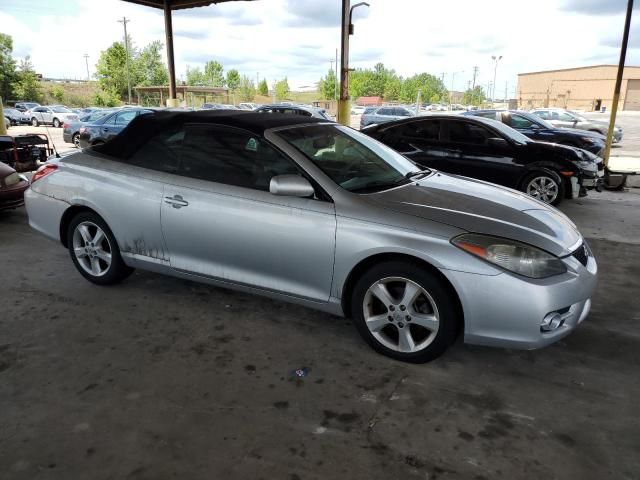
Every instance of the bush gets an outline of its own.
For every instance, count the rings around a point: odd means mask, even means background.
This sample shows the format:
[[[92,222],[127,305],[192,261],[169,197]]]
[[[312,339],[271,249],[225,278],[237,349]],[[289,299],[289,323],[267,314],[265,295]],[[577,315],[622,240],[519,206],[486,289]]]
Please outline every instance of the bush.
[[[93,102],[95,106],[108,107],[114,107],[120,105],[120,99],[116,93],[112,91],[101,90],[94,94]]]

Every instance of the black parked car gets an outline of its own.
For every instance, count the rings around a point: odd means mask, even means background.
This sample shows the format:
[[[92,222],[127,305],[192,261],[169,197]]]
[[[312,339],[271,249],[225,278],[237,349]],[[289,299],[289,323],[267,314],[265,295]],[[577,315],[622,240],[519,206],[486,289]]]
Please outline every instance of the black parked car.
[[[18,110],[14,108],[3,108],[3,111],[5,118],[9,119],[10,125],[30,124],[31,118]]]
[[[127,108],[125,109],[120,109],[110,114],[103,116],[96,120],[81,127],[79,131],[79,144],[80,148],[102,144],[114,137],[124,129],[128,124],[136,116],[153,112],[153,110],[144,108]]]
[[[479,110],[462,113],[464,115],[477,116],[497,120],[517,130],[528,137],[534,140],[557,143],[584,149],[598,156],[602,156],[605,144],[605,137],[598,133],[594,132],[576,130],[556,127],[537,116],[523,111],[507,110]]]
[[[483,180],[522,191],[546,203],[557,205],[565,198],[572,198],[581,194],[581,188],[599,188],[603,171],[602,162],[597,156],[581,149],[550,143],[533,141],[515,130],[497,121],[474,117],[443,115],[429,115],[375,125],[361,131],[400,152],[422,168],[430,168]]]

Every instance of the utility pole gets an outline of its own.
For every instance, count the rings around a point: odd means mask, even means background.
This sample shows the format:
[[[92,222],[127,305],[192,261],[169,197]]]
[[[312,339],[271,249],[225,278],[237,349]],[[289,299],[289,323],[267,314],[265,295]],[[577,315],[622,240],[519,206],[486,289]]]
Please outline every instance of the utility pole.
[[[475,89],[476,79],[479,69],[479,67],[478,66],[474,66],[473,69],[473,76],[472,85],[472,89]]]
[[[454,88],[454,83],[455,75],[458,73],[462,73],[465,71],[455,71],[457,72],[452,72],[451,84],[451,88],[449,98],[450,96],[449,101],[450,109],[453,102],[452,96]]]
[[[87,75],[87,81],[91,80],[90,79],[89,69],[88,62],[89,55],[85,53],[83,56],[85,59]]]
[[[131,81],[130,77],[129,56],[129,49],[127,31],[127,23],[131,21],[125,18],[127,17],[123,17],[122,20],[118,20],[118,22],[123,24],[124,30],[124,39],[126,54],[126,66],[128,89],[128,104],[131,105]]]
[[[505,89],[504,100],[507,105],[506,106],[507,110],[509,108],[508,105],[508,98],[507,100],[508,92],[508,81],[506,81],[505,84]]]

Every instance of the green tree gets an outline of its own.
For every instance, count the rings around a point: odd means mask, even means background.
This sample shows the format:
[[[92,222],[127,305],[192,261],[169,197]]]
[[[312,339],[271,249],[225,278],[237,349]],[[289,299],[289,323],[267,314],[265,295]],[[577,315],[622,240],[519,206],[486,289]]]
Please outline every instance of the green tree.
[[[49,89],[49,93],[52,98],[57,102],[61,104],[65,102],[63,102],[64,96],[64,92],[65,94],[63,87],[59,85],[54,85]]]
[[[227,72],[226,81],[227,86],[233,93],[237,90],[240,84],[241,79],[239,73],[236,69],[232,69]]]
[[[101,52],[100,56],[96,65],[96,76],[102,90],[106,92],[114,92],[120,96],[125,96],[128,90],[127,75],[127,54],[123,42],[114,42],[109,48]],[[138,72],[136,58],[137,52],[133,46],[131,40],[129,40],[130,49],[129,54],[130,58],[129,67],[132,87],[140,83],[141,77]]]
[[[12,85],[16,80],[16,74],[15,61],[12,56],[13,46],[12,37],[6,34],[0,33],[0,96],[4,101],[13,98]]]
[[[385,85],[384,89],[383,96],[386,101],[396,101],[400,99],[401,92],[403,80],[395,75],[388,78]]]
[[[284,79],[278,81],[274,84],[274,88],[275,94],[277,100],[285,100],[290,91],[287,78],[286,76]]]
[[[16,97],[25,100],[39,102],[43,99],[42,89],[39,78],[35,72],[29,56],[27,56],[20,63],[19,69],[16,76],[16,80],[12,83],[11,87]]]
[[[247,76],[243,76],[240,80],[239,87],[239,92],[240,100],[245,102],[249,102],[253,101],[256,93],[255,83]]]
[[[321,98],[326,99],[334,99],[336,95],[337,90],[335,73],[333,69],[329,69],[327,73],[326,77],[322,77],[318,85]]]
[[[135,61],[136,65],[136,70],[139,74],[139,82],[135,85],[150,86],[160,86],[168,84],[168,70],[162,60],[161,52],[163,48],[163,42],[156,40],[143,48],[138,57]]]
[[[268,84],[267,83],[266,79],[263,79],[263,80],[259,82],[257,89],[258,89],[258,93],[263,96],[267,96],[269,92]]]
[[[198,67],[191,68],[187,65],[186,77],[186,81],[187,85],[192,86],[204,86],[206,82],[205,83],[205,78],[202,70]]]
[[[94,94],[92,103],[97,106],[106,107],[114,107],[120,105],[120,98],[119,94],[113,91],[108,91],[100,90]]]
[[[428,73],[424,72],[408,78],[403,81],[399,99],[403,102],[411,103],[416,101],[418,91],[421,91],[421,100],[426,101],[435,102],[448,100],[448,92],[443,82],[438,78]]]
[[[473,105],[478,106],[483,103],[486,98],[483,88],[480,86],[476,86],[475,88],[469,89],[465,92],[463,96],[462,103],[466,105]]]
[[[223,66],[218,62],[214,60],[205,63],[204,70],[204,81],[207,86],[216,87],[224,87],[225,85],[224,71]]]

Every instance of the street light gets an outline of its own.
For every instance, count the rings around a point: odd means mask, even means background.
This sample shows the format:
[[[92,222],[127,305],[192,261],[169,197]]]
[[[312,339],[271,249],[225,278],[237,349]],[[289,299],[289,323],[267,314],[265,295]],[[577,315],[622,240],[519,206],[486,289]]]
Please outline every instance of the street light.
[[[350,69],[348,65],[349,53],[349,36],[354,33],[354,27],[352,23],[352,18],[353,10],[360,6],[365,6],[369,7],[369,3],[361,2],[350,7],[350,0],[342,0],[341,59],[340,86],[340,94],[337,114],[339,123],[349,126],[350,122],[350,115],[348,85],[348,74]]]
[[[503,58],[501,54],[500,56],[492,56],[492,60],[494,61],[494,76],[493,83],[492,100],[492,104],[495,103],[495,93],[496,77],[498,62]]]

